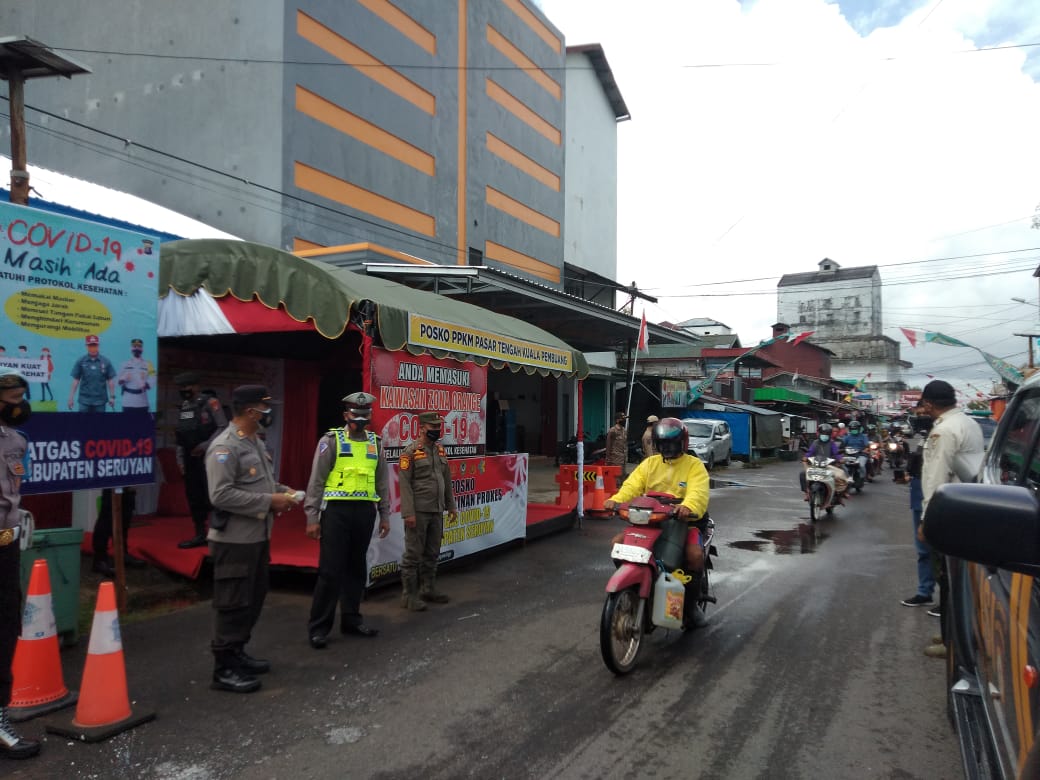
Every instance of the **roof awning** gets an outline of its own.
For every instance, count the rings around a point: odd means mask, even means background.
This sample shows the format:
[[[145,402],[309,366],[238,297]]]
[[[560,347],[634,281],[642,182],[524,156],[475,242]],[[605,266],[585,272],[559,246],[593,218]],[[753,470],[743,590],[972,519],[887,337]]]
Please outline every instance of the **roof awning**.
[[[351,321],[374,306],[374,327],[384,348],[466,360],[533,373],[586,377],[590,371],[582,353],[550,333],[526,321],[492,312],[480,307],[376,277],[367,276],[254,243],[221,239],[179,240],[161,244],[159,336],[176,336],[313,329],[329,340],[342,336]],[[258,307],[245,312],[242,302],[260,302],[268,313]],[[183,316],[185,306],[191,307],[190,316]],[[167,295],[171,290],[184,300]]]

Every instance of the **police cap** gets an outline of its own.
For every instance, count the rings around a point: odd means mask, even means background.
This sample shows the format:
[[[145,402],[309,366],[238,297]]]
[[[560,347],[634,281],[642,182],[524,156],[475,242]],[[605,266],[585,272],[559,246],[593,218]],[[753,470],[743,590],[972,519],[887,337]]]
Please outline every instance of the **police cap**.
[[[344,406],[347,411],[353,410],[356,411],[368,411],[376,399],[373,395],[363,392],[357,392],[346,395],[341,399]]]
[[[18,372],[13,369],[4,367],[0,367],[0,390],[5,390],[18,387],[28,389],[28,384],[26,379]]]
[[[267,387],[263,385],[243,385],[235,388],[232,392],[232,400],[235,405],[242,405],[252,403],[262,403],[272,404],[276,402],[271,397]]]
[[[85,336],[85,342],[87,346],[99,345],[99,336],[92,334]]]
[[[421,424],[439,427],[442,425],[442,418],[436,411],[428,411],[426,412],[422,412],[419,416],[419,421]]]
[[[174,378],[174,382],[178,387],[182,387],[199,384],[201,383],[201,379],[198,373],[191,371],[185,371],[187,372],[178,373]]]
[[[131,346],[143,346],[143,340],[139,338],[133,338],[135,339],[131,339]]]

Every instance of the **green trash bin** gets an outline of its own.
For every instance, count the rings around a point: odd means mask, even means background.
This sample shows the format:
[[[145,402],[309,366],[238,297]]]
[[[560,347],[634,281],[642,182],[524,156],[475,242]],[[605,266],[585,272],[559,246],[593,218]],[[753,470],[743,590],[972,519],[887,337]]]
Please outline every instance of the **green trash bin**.
[[[78,625],[81,546],[84,532],[76,527],[55,529],[38,529],[34,531],[32,545],[21,553],[21,581],[23,597],[27,591],[32,568],[37,559],[46,559],[51,588],[52,604],[58,633],[63,646],[75,645],[78,640]]]

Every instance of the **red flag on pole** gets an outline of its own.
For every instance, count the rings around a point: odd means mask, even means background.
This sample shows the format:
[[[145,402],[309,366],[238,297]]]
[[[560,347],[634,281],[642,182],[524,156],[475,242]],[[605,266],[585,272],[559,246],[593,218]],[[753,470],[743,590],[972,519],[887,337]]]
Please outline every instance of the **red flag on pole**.
[[[637,343],[637,350],[640,352],[649,353],[648,335],[647,328],[647,322],[644,309],[644,311],[642,315]]]

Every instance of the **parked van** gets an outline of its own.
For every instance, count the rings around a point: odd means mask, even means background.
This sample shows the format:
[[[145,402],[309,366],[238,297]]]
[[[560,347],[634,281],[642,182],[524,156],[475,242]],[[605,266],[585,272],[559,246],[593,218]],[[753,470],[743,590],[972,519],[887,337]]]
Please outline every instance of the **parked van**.
[[[693,418],[682,419],[682,421],[689,434],[688,452],[695,455],[702,460],[708,470],[712,469],[717,462],[728,466],[731,460],[732,448],[732,436],[728,423],[722,420]]]

